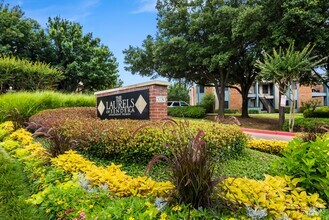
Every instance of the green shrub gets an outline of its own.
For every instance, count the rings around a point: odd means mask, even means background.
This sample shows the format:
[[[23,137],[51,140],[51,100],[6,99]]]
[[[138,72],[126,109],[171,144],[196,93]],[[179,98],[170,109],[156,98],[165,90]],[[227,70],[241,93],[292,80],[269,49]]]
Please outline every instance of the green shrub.
[[[205,114],[206,110],[202,107],[196,106],[185,106],[181,107],[172,107],[168,108],[168,115],[174,117],[178,117],[195,118],[203,118]]]
[[[250,114],[259,114],[260,112],[260,110],[258,109],[249,109],[248,112]]]
[[[319,193],[321,197],[328,202],[329,200],[329,186],[328,181],[329,165],[329,136],[327,134],[321,138],[317,138],[315,141],[307,142],[303,142],[297,139],[290,142],[285,152],[283,152],[283,157],[273,164],[273,173],[281,175],[285,175],[292,176],[295,178],[300,178],[300,182],[299,186],[305,188],[307,192],[312,193]]]
[[[306,102],[302,102],[301,105],[303,105],[299,108],[299,112],[302,113],[306,110],[311,110],[312,112],[314,111],[316,107],[320,105],[320,101],[316,99],[312,99]]]
[[[213,113],[214,111],[215,99],[215,95],[211,93],[209,93],[205,94],[202,98],[201,103],[200,101],[200,106],[204,107],[206,109],[206,113]]]
[[[321,118],[296,118],[295,120],[294,131],[297,132],[309,132],[322,133],[326,131],[321,128],[321,127],[329,124],[329,119]],[[288,131],[289,129],[289,125],[287,121],[284,123],[283,130]]]
[[[137,128],[150,122],[146,121],[136,120],[100,120],[95,117],[95,109],[91,108],[63,108],[65,109],[48,110],[35,115],[30,118],[30,121],[48,127],[61,127],[72,141],[77,141],[79,149],[92,155],[105,158],[114,157],[138,162],[142,161],[147,161],[154,156],[165,151],[163,144],[165,143],[173,144],[177,141],[172,132],[172,126],[169,124],[162,130],[152,126],[137,130]],[[246,143],[247,139],[239,127],[232,125],[225,125],[212,122],[192,121],[185,125],[187,130],[188,129],[195,133],[200,129],[205,132],[205,139],[208,147],[212,149],[213,153],[221,157],[230,157],[240,154]]]
[[[239,110],[237,109],[226,109],[225,108],[224,113],[229,114],[235,114],[239,112]],[[213,112],[218,113],[219,110],[218,109]]]
[[[5,94],[0,96],[0,122],[8,120],[12,120],[18,124],[21,125],[28,120],[29,117],[35,114],[40,111],[47,109],[51,109],[64,107],[83,106],[96,106],[96,100],[94,96],[85,95],[69,94],[64,94],[57,92],[45,91],[47,92],[23,92],[11,93]]]
[[[285,106],[284,109],[284,113],[290,113],[290,106]],[[279,109],[275,109],[274,111],[275,113],[279,113]]]
[[[320,106],[322,107],[318,107],[313,110],[314,109],[307,109],[303,112],[303,116],[306,118],[329,118],[329,106]]]
[[[25,59],[15,58],[17,57],[0,56],[0,72],[1,84],[7,85],[11,85],[15,90],[38,90],[51,89],[55,87],[56,83],[63,79],[62,72],[58,69],[42,62],[36,61],[37,62],[32,62]]]
[[[247,146],[248,148],[257,150],[271,154],[279,155],[284,151],[288,144],[288,142],[287,141],[271,140],[260,139],[258,140],[253,139],[248,141]]]

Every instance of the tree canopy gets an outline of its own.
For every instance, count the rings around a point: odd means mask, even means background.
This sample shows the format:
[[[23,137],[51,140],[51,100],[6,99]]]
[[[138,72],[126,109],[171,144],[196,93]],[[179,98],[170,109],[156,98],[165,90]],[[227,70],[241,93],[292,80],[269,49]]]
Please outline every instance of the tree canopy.
[[[170,85],[168,89],[168,100],[171,101],[182,101],[189,102],[189,91],[186,85],[186,84],[179,82],[175,82],[175,83]]]
[[[230,84],[240,84],[240,92],[245,94],[245,110],[244,112],[247,116],[248,91],[257,74],[253,65],[257,52],[262,51],[254,45],[262,26],[259,21],[261,17],[260,8],[254,7],[241,3],[233,4],[233,2],[213,1],[163,0],[157,2],[158,16],[158,31],[155,38],[149,36],[143,41],[142,48],[129,46],[131,47],[123,52],[126,54],[125,61],[127,65],[126,70],[143,75],[149,76],[158,74],[170,78],[185,78],[200,85],[213,85],[216,90],[217,96],[219,100],[219,115],[224,116],[224,103],[225,87]],[[252,28],[247,32],[246,27]]]
[[[9,5],[0,2],[0,53],[3,55],[12,55],[18,58],[23,58],[32,61],[38,61],[50,64],[63,72],[63,78],[59,83],[57,89],[70,92],[75,91],[79,82],[82,82],[85,90],[92,91],[109,88],[112,88],[120,83],[118,79],[118,63],[109,48],[101,43],[100,38],[94,38],[91,33],[84,34],[82,27],[79,23],[73,22],[57,17],[48,19],[47,29],[42,29],[37,21],[25,17],[23,12],[19,6],[10,7]]]
[[[3,55],[12,55],[17,57],[24,58],[34,61],[39,60],[46,61],[50,47],[50,42],[47,40],[43,29],[41,29],[37,21],[29,18],[24,18],[24,13],[19,6],[10,7],[0,2],[0,53]]]
[[[63,70],[65,78],[59,83],[59,89],[67,91],[74,91],[79,82],[81,81],[86,89],[93,91],[97,89],[113,88],[116,85],[118,76],[117,71],[118,64],[107,46],[102,45],[99,38],[93,38],[92,33],[83,34],[82,26],[77,23],[56,17],[52,19],[49,18],[47,31],[49,38],[52,43],[53,51],[51,61],[52,65],[56,66]]]
[[[312,53],[320,57],[328,56],[328,1],[322,0],[258,0],[238,1],[232,0],[228,1],[216,0],[157,0],[157,7],[157,32],[154,37],[148,36],[143,42],[141,47],[130,47],[124,51],[125,55],[126,70],[130,71],[135,74],[154,76],[158,75],[171,78],[185,78],[200,85],[211,84],[215,86],[219,103],[219,113],[222,117],[224,110],[224,86],[233,86],[241,93],[243,100],[242,116],[248,116],[248,92],[259,71],[254,65],[257,59],[261,58],[261,52],[270,50],[274,47],[280,46],[287,48],[293,39],[297,49],[302,49],[310,42],[316,43]]]

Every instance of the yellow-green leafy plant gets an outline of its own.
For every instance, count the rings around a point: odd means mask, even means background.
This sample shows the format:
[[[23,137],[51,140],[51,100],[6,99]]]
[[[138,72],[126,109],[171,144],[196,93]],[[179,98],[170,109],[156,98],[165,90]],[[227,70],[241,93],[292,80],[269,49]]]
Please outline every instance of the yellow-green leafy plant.
[[[252,139],[247,142],[247,147],[251,149],[253,149],[264,152],[272,154],[279,155],[283,152],[288,145],[288,141],[273,140],[257,139],[259,140],[253,139]]]
[[[267,217],[276,219],[280,218],[299,219],[314,219],[318,214],[317,210],[325,208],[326,203],[320,198],[318,193],[309,194],[302,188],[297,186],[300,181],[300,179],[287,176],[282,177],[276,176],[265,175],[265,180],[261,181],[244,178],[228,178],[224,180],[224,189],[226,189],[225,197],[232,201],[248,207],[253,210],[266,210]]]
[[[7,140],[6,140],[0,143],[0,146],[4,148],[5,150],[10,152],[11,151],[17,149],[20,145],[20,143],[19,142],[14,140],[9,139]]]
[[[130,176],[126,175],[126,173],[120,170],[120,165],[116,165],[112,164],[110,166],[106,167],[97,166],[92,162],[84,158],[78,154],[74,151],[70,150],[64,154],[52,159],[52,165],[56,167],[64,170],[71,173],[82,173],[87,181],[89,181],[91,186],[98,186],[107,185],[108,190],[116,196],[122,197],[133,196],[145,197],[152,196],[165,196],[169,190],[173,189],[173,185],[169,182],[157,182],[145,176],[143,177],[138,177],[134,178]]]
[[[10,134],[6,139],[14,140],[17,141],[23,145],[27,145],[32,143],[33,139],[32,134],[24,129],[22,128],[20,129],[19,129]]]
[[[11,133],[15,130],[14,127],[14,123],[11,121],[7,121],[0,124],[0,140],[1,142],[4,138],[5,137]]]

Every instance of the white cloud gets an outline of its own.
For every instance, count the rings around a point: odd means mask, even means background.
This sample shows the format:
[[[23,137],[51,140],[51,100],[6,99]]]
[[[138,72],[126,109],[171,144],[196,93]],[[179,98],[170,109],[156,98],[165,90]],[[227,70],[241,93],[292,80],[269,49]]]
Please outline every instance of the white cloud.
[[[74,1],[67,1],[67,3],[63,4],[60,5],[55,3],[43,8],[35,9],[28,9],[24,10],[27,17],[32,18],[38,21],[41,25],[41,26],[45,26],[48,21],[48,17],[52,17],[59,16],[64,19],[70,20],[71,21],[80,22],[87,18],[88,17],[93,14],[93,8],[97,6],[100,1],[101,0],[76,0]]]
[[[136,9],[138,10],[133,11],[133,13],[139,13],[152,12],[156,12],[156,0],[138,0],[138,5],[140,6]]]

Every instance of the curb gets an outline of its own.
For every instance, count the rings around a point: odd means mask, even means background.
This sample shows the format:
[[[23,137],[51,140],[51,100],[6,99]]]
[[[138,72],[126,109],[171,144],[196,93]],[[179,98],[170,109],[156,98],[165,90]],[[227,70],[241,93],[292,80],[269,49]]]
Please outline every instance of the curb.
[[[242,131],[252,133],[267,134],[278,135],[287,136],[294,137],[295,135],[295,133],[286,132],[282,131],[277,131],[261,130],[253,129],[245,128],[241,128]]]

